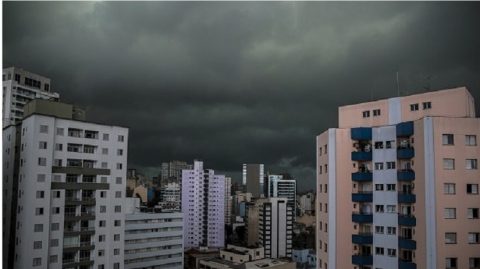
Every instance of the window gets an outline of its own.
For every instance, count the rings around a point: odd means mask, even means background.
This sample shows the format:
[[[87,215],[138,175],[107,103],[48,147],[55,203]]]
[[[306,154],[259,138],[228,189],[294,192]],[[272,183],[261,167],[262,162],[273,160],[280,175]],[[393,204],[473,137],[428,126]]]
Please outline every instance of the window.
[[[116,205],[114,209],[115,213],[120,213],[121,211],[121,206],[120,205]]]
[[[41,266],[41,258],[34,258],[33,261],[33,267]]]
[[[35,211],[35,215],[40,216],[38,215],[43,215],[44,213],[44,209],[40,207],[41,208],[36,208]]]
[[[41,157],[39,158],[38,159],[38,165],[41,166],[46,166],[46,158]]]
[[[100,242],[104,242],[106,237],[105,235],[99,235],[98,238],[99,243]]]
[[[57,263],[58,261],[58,255],[51,255],[49,258],[49,262],[52,263]]]
[[[418,111],[419,109],[419,104],[411,104],[410,106],[410,110],[413,111]]]
[[[42,241],[34,241],[33,248],[36,249],[41,249],[42,247]]]
[[[391,257],[396,257],[396,249],[394,249],[388,248],[387,251],[387,255]]]
[[[394,141],[386,141],[386,148],[388,149],[392,148],[392,145]]]
[[[35,224],[34,227],[34,232],[43,232],[43,224]]]
[[[108,155],[108,148],[102,148],[102,154],[104,155]]]
[[[100,197],[102,198],[106,198],[106,191],[100,191]]]
[[[376,212],[381,213],[385,212],[384,211],[384,205],[376,205],[375,209],[376,207]]]
[[[422,103],[423,107],[424,110],[429,109],[431,109],[431,102],[424,102]]]
[[[476,135],[466,135],[465,138],[465,145],[468,146],[476,146]]]
[[[122,184],[122,178],[120,177],[116,177],[116,184]]]
[[[116,191],[115,194],[115,198],[122,198],[122,191]]]
[[[53,207],[52,210],[53,214],[60,214],[60,207]]]
[[[103,134],[103,139],[104,141],[108,141],[109,139],[109,134]]]
[[[99,257],[104,256],[104,250],[98,250],[98,256],[101,256]]]
[[[107,168],[108,167],[108,163],[106,162],[102,162],[101,164],[101,168]]]
[[[364,111],[362,112],[363,118],[367,118],[370,117],[370,111]]]
[[[384,189],[384,185],[382,184],[375,184],[375,190],[378,191],[383,191]]]
[[[445,208],[444,211],[444,218],[447,219],[455,219],[456,217],[456,208]]]
[[[47,142],[45,141],[40,141],[39,144],[39,149],[47,149]]]
[[[64,134],[64,128],[57,128],[57,133],[56,134],[60,136],[63,136]]]
[[[59,240],[57,239],[51,239],[50,241],[50,245],[51,247],[55,247],[59,246]]]
[[[51,226],[51,230],[54,231],[58,231],[59,229],[59,223],[52,223]]]
[[[377,142],[375,142],[374,145],[375,149],[383,149],[383,142],[381,141]]]
[[[123,156],[123,149],[117,149],[117,155],[119,156]]]
[[[387,205],[387,213],[396,213],[396,205]]]
[[[475,269],[480,268],[480,257],[472,257],[474,258],[469,258],[469,269]]]
[[[115,220],[114,222],[114,226],[118,227],[121,226],[121,220]]]
[[[479,208],[468,208],[467,211],[467,218],[470,219],[478,219],[479,217]]]
[[[444,183],[444,194],[453,195],[456,193],[455,184],[456,183]]]
[[[46,125],[40,125],[40,133],[48,133],[48,126]]]
[[[120,234],[115,234],[114,237],[114,241],[120,241]]]
[[[376,255],[384,255],[384,248],[382,247],[376,247],[375,250]]]
[[[455,168],[455,160],[450,158],[444,158],[443,161],[443,166],[444,170],[454,170]]]
[[[55,146],[55,150],[58,151],[62,151],[63,149],[63,144],[57,143]]]
[[[479,192],[478,188],[478,184],[467,184],[467,194],[478,194]]]
[[[388,162],[386,163],[387,165],[387,169],[395,169],[396,167],[396,163],[394,162]]]
[[[101,265],[98,265],[98,269],[105,269],[105,266],[103,264],[99,264]]]
[[[396,235],[396,227],[387,227],[387,234],[390,235]]]
[[[384,234],[384,227],[382,226],[375,226],[375,233],[380,234]]]
[[[116,248],[118,249],[114,249],[114,255],[120,255],[120,249]]]
[[[478,169],[478,163],[477,159],[466,159],[465,168],[468,170],[474,170]]]
[[[124,136],[123,135],[119,135],[118,138],[118,142],[124,142]]]
[[[118,263],[114,263],[114,267],[112,268],[116,269],[120,269],[120,263],[116,262]]]
[[[395,191],[396,189],[396,184],[387,184],[387,191]]]
[[[442,141],[443,145],[454,145],[454,135],[452,134],[443,134],[442,137]]]
[[[106,225],[106,221],[104,220],[100,220],[99,223],[99,227],[105,227]]]
[[[457,234],[453,232],[448,232],[446,233],[445,234],[445,244],[456,244],[457,242]]]
[[[479,244],[480,242],[480,233],[476,232],[469,232],[468,235],[468,243],[471,244]]]
[[[54,166],[60,166],[58,167],[62,166],[62,160],[60,159],[55,159],[54,162]]]
[[[39,199],[43,199],[44,197],[44,193],[46,192],[42,191],[37,191],[36,194],[36,198]]]
[[[457,268],[457,258],[446,258],[446,269],[452,269]]]
[[[379,162],[376,162],[375,165],[375,170],[383,170],[383,163]]]
[[[116,166],[117,169],[121,170],[122,168],[122,164],[121,163],[117,163]]]
[[[106,206],[102,205],[101,207],[100,205],[100,213],[105,213],[106,211]]]
[[[381,112],[381,110],[379,109],[374,109],[373,112],[373,116],[380,116]]]

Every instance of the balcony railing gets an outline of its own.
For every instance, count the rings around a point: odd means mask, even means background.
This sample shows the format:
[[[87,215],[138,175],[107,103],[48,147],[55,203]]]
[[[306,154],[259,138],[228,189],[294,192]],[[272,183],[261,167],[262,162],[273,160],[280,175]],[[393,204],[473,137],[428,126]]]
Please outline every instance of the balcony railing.
[[[411,261],[407,261],[399,260],[398,267],[400,269],[415,269],[417,268],[416,264]]]
[[[398,217],[398,224],[402,226],[416,226],[416,220],[415,216],[411,215],[405,215],[399,214]]]
[[[414,152],[414,148],[413,147],[409,147],[407,148],[398,148],[397,151],[397,158],[400,159],[410,159],[414,157],[415,156]]]
[[[412,170],[398,170],[397,173],[397,180],[400,181],[411,181],[415,180],[415,172]]]
[[[352,193],[352,201],[355,202],[372,202],[373,200],[373,196],[371,191],[367,192],[364,192]]]
[[[373,177],[373,173],[370,171],[366,170],[362,170],[354,173],[352,173],[352,180],[354,181],[361,182],[368,181],[372,181]]]
[[[370,151],[356,151],[351,153],[351,159],[354,161],[371,161],[372,159],[372,152]]]
[[[399,137],[406,137],[410,136],[414,134],[414,126],[412,121],[408,121],[410,122],[403,122],[396,125],[396,136]]]
[[[353,255],[352,258],[352,262],[353,264],[363,266],[368,265],[372,265],[373,263],[373,256],[371,255]]]
[[[361,127],[357,128],[352,128],[351,131],[351,139],[353,140],[362,141],[371,140],[372,138],[372,128],[364,127]]]
[[[353,213],[352,216],[352,221],[358,223],[372,223],[373,219],[373,215],[370,213],[371,214],[357,213]]]
[[[398,195],[398,203],[415,203],[416,201],[416,195],[411,193],[407,193],[399,192]]]
[[[416,248],[416,241],[410,239],[399,237],[399,248],[411,250],[415,250]]]
[[[373,237],[371,233],[362,233],[358,234],[353,234],[352,237],[352,243],[361,245],[365,245],[372,244],[373,242]]]

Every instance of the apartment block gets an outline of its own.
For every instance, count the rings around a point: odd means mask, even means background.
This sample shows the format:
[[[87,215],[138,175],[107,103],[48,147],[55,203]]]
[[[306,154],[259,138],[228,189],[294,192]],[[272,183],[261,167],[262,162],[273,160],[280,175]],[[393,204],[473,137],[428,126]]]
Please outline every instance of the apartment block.
[[[223,248],[225,243],[225,176],[215,174],[214,170],[208,169],[204,169],[202,161],[194,161],[193,169],[189,170],[186,169],[182,170],[182,203],[181,207],[184,214],[184,249],[200,247]]]
[[[475,116],[474,99],[466,88],[462,87],[339,107],[339,128],[332,128],[317,136],[316,150],[317,156],[317,200],[316,204],[317,232],[317,268],[345,268],[398,269],[479,268],[480,256],[480,221],[479,217],[480,197],[478,187],[480,183],[480,173],[478,169],[480,125],[480,119]]]
[[[179,211],[181,210],[180,205],[181,195],[180,184],[176,182],[170,182],[161,186],[160,191],[160,201],[158,204],[159,207],[165,210]]]
[[[124,260],[126,269],[143,268],[162,268],[183,269],[183,214],[180,212],[163,212],[160,210],[149,208],[140,208],[138,198],[127,198],[127,203],[125,221],[125,252]]]
[[[281,175],[268,175],[268,197],[273,197],[288,198],[288,205],[293,208],[294,216],[296,213],[296,179],[288,179]]]
[[[265,257],[274,258],[291,257],[292,253],[293,219],[293,208],[288,205],[288,198],[264,198],[248,204],[247,213],[246,228],[247,232],[246,236],[248,245],[253,245],[257,244],[264,247],[265,251]]]
[[[59,93],[52,92],[50,79],[43,76],[14,67],[3,68],[2,80],[3,88],[3,121],[3,127],[14,125],[22,120],[24,113],[24,106],[30,101],[34,99],[45,99],[58,101],[59,97]]]
[[[263,196],[264,190],[264,164],[243,164],[242,175],[242,182],[244,189],[246,193],[251,193],[253,197],[259,197]]]
[[[124,233],[125,215],[124,206],[128,141],[128,128],[99,124],[76,119],[74,106],[38,99],[27,104],[23,120],[15,126],[4,128],[4,134],[10,135],[10,141],[13,142],[13,132],[18,131],[16,137],[18,148],[18,165],[9,166],[10,171],[3,171],[14,177],[10,180],[17,182],[15,228],[15,244],[14,268],[124,268],[123,264],[124,242],[121,238]],[[12,153],[14,149],[10,146],[7,150]]]

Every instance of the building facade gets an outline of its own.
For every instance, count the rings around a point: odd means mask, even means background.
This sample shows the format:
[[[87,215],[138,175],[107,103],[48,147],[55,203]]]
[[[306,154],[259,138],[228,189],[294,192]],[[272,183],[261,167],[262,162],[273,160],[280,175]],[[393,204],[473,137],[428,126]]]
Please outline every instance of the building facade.
[[[232,222],[232,205],[233,199],[231,193],[231,185],[232,187],[231,178],[229,177],[225,177],[225,212],[225,223],[226,225],[230,225]]]
[[[3,81],[3,127],[14,125],[22,120],[24,113],[24,106],[30,101],[34,99],[45,99],[58,101],[59,97],[59,93],[52,92],[50,79],[40,75],[29,72],[19,68],[10,67],[3,69],[2,81]]]
[[[20,130],[19,141],[20,145],[19,152],[18,179],[18,194],[16,224],[14,268],[123,268],[124,240],[123,242],[125,213],[124,206],[128,141],[128,128],[98,124],[73,119],[73,108],[54,102],[35,100],[28,104],[25,110],[29,112],[18,126]],[[66,117],[70,108],[70,118]]]
[[[242,183],[244,186],[245,192],[251,193],[253,197],[259,197],[263,196],[264,184],[264,164],[243,164],[242,175]]]
[[[246,225],[248,246],[256,244],[263,246],[265,250],[265,257],[274,258],[291,257],[292,253],[293,221],[293,208],[288,205],[288,198],[264,198],[248,204]]]
[[[480,222],[478,215],[480,200],[478,188],[480,177],[478,166],[480,150],[477,140],[480,135],[480,120],[475,117],[474,100],[466,88],[458,88],[339,107],[339,128],[329,129],[317,137],[317,268],[423,268],[427,269],[442,268],[478,268],[480,260]],[[348,249],[352,258],[345,258]]]
[[[138,207],[139,203],[137,198],[128,198],[127,204],[135,200],[137,206],[127,206],[127,210],[125,218],[125,253],[124,260],[126,269],[145,268],[163,268],[182,269],[184,257],[183,254],[183,214],[180,212],[163,212],[152,209]]]
[[[282,175],[268,175],[268,197],[273,197],[288,198],[288,205],[292,208],[295,216],[296,208],[296,180],[292,179],[284,179]]]
[[[202,161],[194,161],[193,169],[189,170],[183,170],[182,175],[182,211],[184,214],[184,248],[208,247],[219,248],[224,247],[225,241],[225,175],[216,175],[212,169],[204,169]]]
[[[315,203],[315,194],[310,192],[299,196],[298,200],[300,215],[308,214],[309,215],[313,215],[315,212],[315,207],[314,209]]]

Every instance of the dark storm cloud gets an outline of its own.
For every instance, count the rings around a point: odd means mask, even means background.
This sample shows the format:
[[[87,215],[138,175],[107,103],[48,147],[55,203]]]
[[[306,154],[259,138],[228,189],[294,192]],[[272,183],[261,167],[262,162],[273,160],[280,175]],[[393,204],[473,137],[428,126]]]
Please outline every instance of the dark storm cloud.
[[[480,95],[480,39],[478,32],[480,5],[476,3],[420,3],[274,2],[270,3],[240,2],[146,2],[140,3],[116,2],[4,2],[4,65],[14,65],[51,77],[54,89],[60,92],[62,99],[88,107],[90,118],[130,127],[129,165],[153,172],[162,161],[174,159],[190,160],[201,157],[207,166],[238,177],[243,162],[262,162],[273,172],[289,171],[299,179],[300,189],[313,188],[315,180],[315,136],[330,127],[336,127],[337,106],[394,96],[396,92],[395,73],[400,72],[400,86],[403,94],[421,92],[426,87],[437,89],[467,85],[478,102]]]

